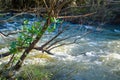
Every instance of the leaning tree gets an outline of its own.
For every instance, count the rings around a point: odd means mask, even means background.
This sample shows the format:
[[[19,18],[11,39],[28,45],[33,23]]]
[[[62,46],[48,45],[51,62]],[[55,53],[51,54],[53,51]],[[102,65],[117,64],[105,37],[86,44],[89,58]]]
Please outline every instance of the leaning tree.
[[[3,34],[5,33],[0,32],[0,35],[5,36],[7,36],[13,34],[19,33],[18,37],[12,42],[11,43],[9,47],[9,51],[6,53],[0,54],[1,58],[11,55],[10,59],[7,64],[6,63],[0,71],[0,77],[7,78],[7,79],[11,79],[21,67],[25,59],[33,49],[38,50],[44,53],[45,52],[52,55],[53,54],[51,51],[51,50],[60,46],[67,45],[71,44],[80,43],[79,40],[80,39],[89,33],[92,32],[91,30],[85,33],[78,37],[74,37],[77,35],[81,35],[79,31],[76,31],[76,33],[72,35],[68,35],[64,37],[57,39],[58,37],[59,36],[72,27],[68,26],[70,25],[64,26],[62,26],[62,22],[64,22],[58,19],[65,18],[63,19],[76,18],[83,18],[88,16],[95,15],[97,10],[95,9],[94,11],[92,8],[92,12],[90,14],[90,12],[83,15],[71,16],[63,16],[62,12],[71,7],[73,7],[80,8],[79,6],[69,6],[69,4],[72,4],[76,2],[77,1],[76,0],[35,0],[36,4],[37,4],[35,10],[36,8],[35,13],[38,17],[42,15],[42,16],[44,19],[44,21],[39,21],[35,22],[29,27],[27,27],[27,25],[29,21],[25,20],[24,23],[23,27],[21,31],[12,32],[8,34]],[[45,37],[46,32],[51,33],[56,30],[57,33],[48,40],[43,44],[38,47],[36,47],[36,44],[41,40],[44,35]],[[20,13],[15,15],[9,19],[1,21],[0,22],[3,22],[12,21],[11,19],[19,15],[23,14],[25,13]],[[68,39],[73,39],[72,42],[67,42],[69,43],[63,42],[61,42]],[[44,14],[40,11],[44,9]],[[58,26],[56,26],[57,23],[61,24]],[[93,4],[91,5],[93,9]],[[82,3],[84,4],[86,3],[84,2]],[[74,5],[78,5],[77,3]],[[83,5],[82,6],[81,8],[83,8]],[[20,0],[23,1],[25,0]],[[66,7],[67,4],[67,9]],[[17,56],[17,61],[16,59]],[[84,0],[80,0],[82,1]],[[86,5],[88,6],[90,5]],[[18,56],[19,54],[19,58]],[[43,3],[45,4],[42,4]],[[99,6],[98,7],[99,9]]]

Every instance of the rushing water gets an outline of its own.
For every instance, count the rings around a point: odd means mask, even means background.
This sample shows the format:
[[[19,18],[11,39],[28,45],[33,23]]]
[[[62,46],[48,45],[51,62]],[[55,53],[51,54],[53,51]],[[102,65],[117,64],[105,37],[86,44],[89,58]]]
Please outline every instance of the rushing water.
[[[54,54],[52,57],[57,61],[48,63],[46,63],[46,68],[52,72],[53,72],[54,76],[52,79],[53,80],[120,80],[120,25],[106,25],[99,28],[95,28],[94,26],[81,25],[77,24],[73,24],[65,22],[61,25],[64,26],[68,25],[71,27],[65,33],[61,35],[58,39],[67,36],[77,33],[75,37],[79,37],[86,32],[91,30],[92,32],[88,34],[82,38],[78,39],[78,42],[80,43],[68,45],[62,46],[58,48],[52,50],[52,54],[53,52]],[[32,21],[37,21],[38,19],[37,20],[33,14],[30,18],[29,17],[25,15],[15,18],[14,18],[13,22],[1,23],[0,30],[1,31],[7,33],[5,32],[16,30],[20,30],[22,25],[22,21],[26,19],[29,19],[29,24],[31,24],[34,22]],[[0,43],[2,46],[6,41],[5,42],[1,36]],[[73,39],[69,39],[64,41],[65,43],[73,41]],[[51,37],[47,36],[43,39],[47,39]],[[0,50],[1,51],[5,51],[6,49],[7,48]],[[52,35],[57,34],[54,31]],[[13,39],[13,36],[9,36],[12,37]],[[19,18],[19,22],[18,20]]]

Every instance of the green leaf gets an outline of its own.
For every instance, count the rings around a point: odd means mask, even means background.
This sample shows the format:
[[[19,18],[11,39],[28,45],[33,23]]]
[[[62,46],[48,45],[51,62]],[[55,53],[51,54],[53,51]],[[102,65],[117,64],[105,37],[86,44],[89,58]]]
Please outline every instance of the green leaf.
[[[14,54],[18,52],[17,45],[17,43],[16,42],[12,42],[10,45],[10,49],[9,49],[11,54]]]
[[[54,26],[48,28],[47,31],[49,32],[53,32],[56,28],[56,24],[52,25]]]
[[[25,25],[23,25],[22,30],[25,31],[27,30],[27,26]]]
[[[13,48],[17,47],[16,46],[16,42],[12,42],[10,46]]]
[[[29,21],[27,20],[25,20],[24,23],[24,25],[27,25]]]
[[[40,22],[36,22],[34,23],[36,27],[39,27],[41,23]]]
[[[54,18],[52,17],[50,18],[51,22],[54,22]]]
[[[52,17],[50,18],[51,22],[56,23],[56,18],[54,17]]]
[[[64,20],[57,19],[57,23],[62,23],[63,21]]]

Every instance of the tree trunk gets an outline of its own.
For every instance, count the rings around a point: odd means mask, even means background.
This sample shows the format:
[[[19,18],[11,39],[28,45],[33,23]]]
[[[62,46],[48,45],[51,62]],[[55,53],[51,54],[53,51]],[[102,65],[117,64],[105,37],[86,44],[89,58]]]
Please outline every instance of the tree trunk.
[[[34,47],[36,44],[40,39],[47,29],[50,23],[50,16],[47,20],[47,21],[43,28],[41,32],[39,32],[39,33],[35,39],[30,45],[28,48],[27,47],[23,54],[20,58],[20,59],[16,64],[14,67],[14,70],[19,70],[24,60],[29,53]]]

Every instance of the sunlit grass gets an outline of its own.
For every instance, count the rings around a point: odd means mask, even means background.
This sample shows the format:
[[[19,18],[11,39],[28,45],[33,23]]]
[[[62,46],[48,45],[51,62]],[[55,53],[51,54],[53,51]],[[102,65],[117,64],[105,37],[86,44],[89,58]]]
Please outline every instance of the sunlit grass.
[[[17,76],[17,79],[20,80],[50,80],[50,79],[52,75],[52,73],[46,69],[45,70],[44,66],[36,65],[26,65],[28,66],[23,66],[20,72]]]

